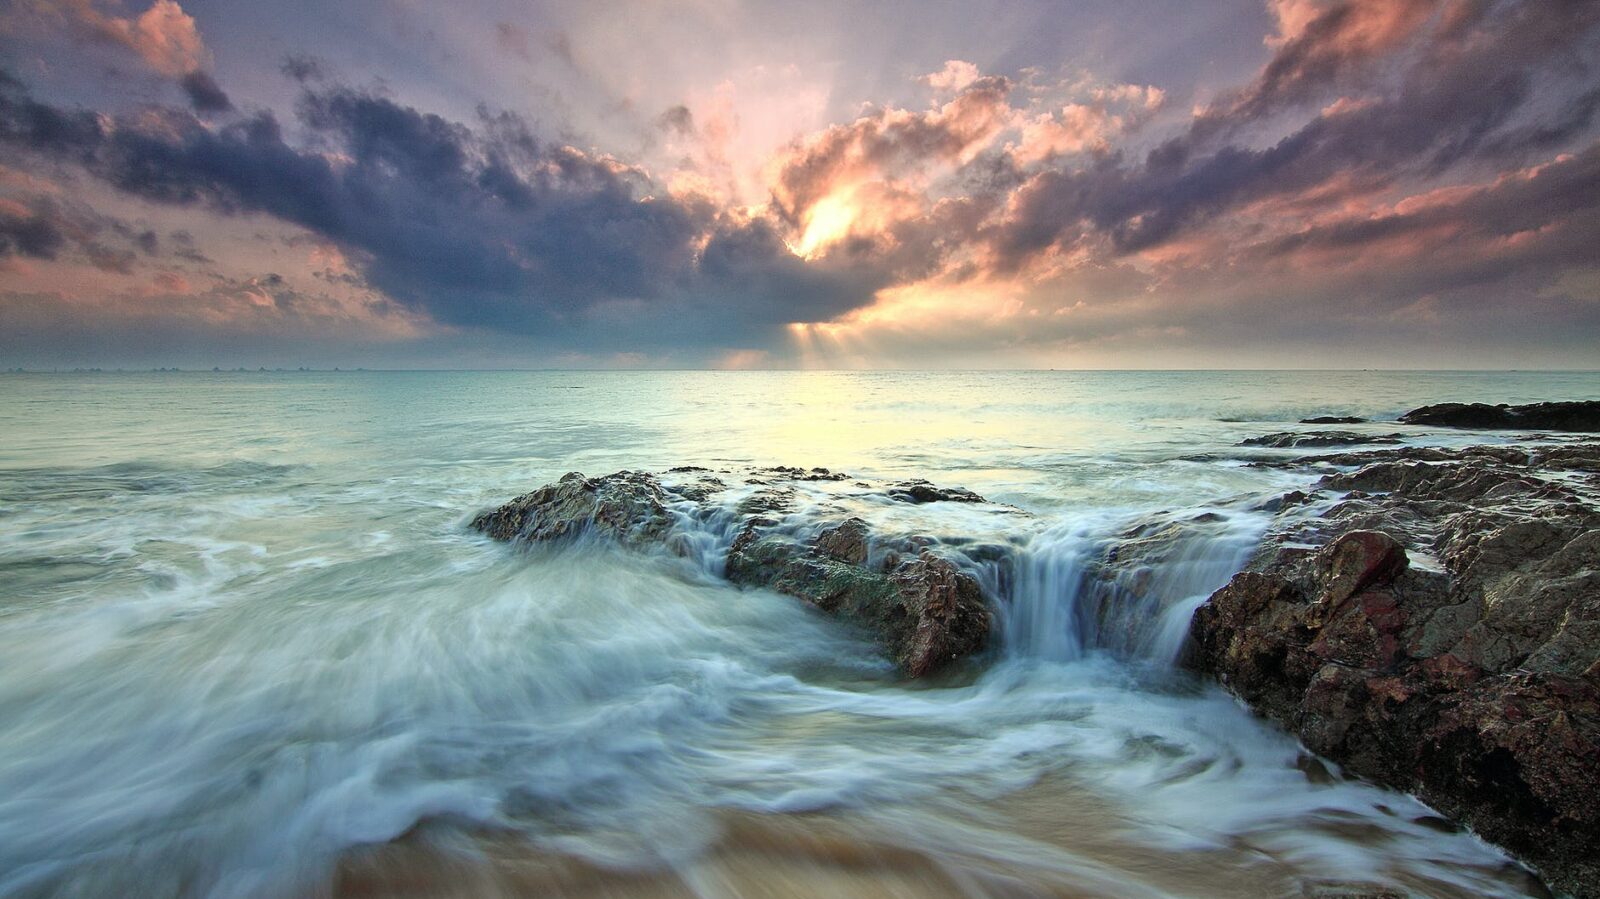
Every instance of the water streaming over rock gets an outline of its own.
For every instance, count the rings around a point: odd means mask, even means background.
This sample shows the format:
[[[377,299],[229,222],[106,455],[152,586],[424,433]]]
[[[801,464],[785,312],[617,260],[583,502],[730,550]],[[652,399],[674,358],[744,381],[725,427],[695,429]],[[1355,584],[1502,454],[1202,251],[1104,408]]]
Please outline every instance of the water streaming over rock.
[[[1208,510],[1135,519],[1105,514],[1068,518],[1036,535],[996,572],[986,577],[999,601],[1005,651],[1010,655],[1063,662],[1082,658],[1087,653],[1102,649],[1124,657],[1168,666],[1178,658],[1193,609],[1239,570],[1255,548],[1269,519],[1264,513]]]

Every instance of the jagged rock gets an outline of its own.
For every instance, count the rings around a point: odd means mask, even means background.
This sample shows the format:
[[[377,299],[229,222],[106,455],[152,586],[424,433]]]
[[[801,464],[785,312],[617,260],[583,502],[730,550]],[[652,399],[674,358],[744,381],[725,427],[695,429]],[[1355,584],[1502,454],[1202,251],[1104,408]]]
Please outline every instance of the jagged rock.
[[[867,562],[869,551],[868,527],[865,522],[858,518],[851,518],[842,524],[822,531],[815,540],[817,549],[837,560],[852,564],[863,565]]]
[[[1368,422],[1365,418],[1350,416],[1318,416],[1299,420],[1303,424],[1316,424],[1320,425],[1333,424],[1356,424]]]
[[[1254,446],[1274,448],[1298,448],[1374,444],[1399,444],[1405,435],[1395,434],[1369,435],[1348,431],[1314,431],[1310,432],[1280,432],[1246,439],[1240,442],[1239,446]]]
[[[897,591],[897,603],[884,611],[887,627],[897,631],[893,656],[913,677],[930,674],[950,663],[982,650],[991,626],[989,611],[976,580],[945,559],[925,550],[920,556],[897,567],[891,577]],[[909,632],[900,622],[903,616],[912,622]]]
[[[757,491],[741,501],[736,508],[737,513],[742,516],[759,515],[770,513],[786,513],[792,509],[796,495],[795,489],[788,487],[772,488],[768,487]]]
[[[1574,432],[1600,432],[1600,401],[1548,402],[1514,406],[1503,404],[1498,405],[1449,403],[1426,406],[1412,410],[1398,418],[1401,423],[1444,427],[1482,429],[1544,430]]]
[[[1288,506],[1258,557],[1198,610],[1191,624],[1191,664],[1214,675],[1250,705],[1296,732],[1309,748],[1336,760],[1355,773],[1421,795],[1427,802],[1541,868],[1555,886],[1585,895],[1600,894],[1600,806],[1592,801],[1600,782],[1600,599],[1600,514],[1593,495],[1550,471],[1594,471],[1594,445],[1538,448],[1488,447],[1432,451],[1423,462],[1386,450],[1350,458],[1359,468],[1323,478],[1323,489],[1351,491],[1344,501],[1312,520]],[[1437,560],[1440,570],[1412,567],[1404,544]]]
[[[577,472],[565,474],[556,484],[547,485],[473,519],[470,526],[497,540],[537,543],[571,539],[585,533],[593,533],[637,546],[661,539],[671,525],[671,518],[663,504],[665,497],[660,484],[652,475],[625,471],[592,480]]]
[[[1253,507],[1256,511],[1278,512],[1284,509],[1305,503],[1310,499],[1310,495],[1303,491],[1297,490],[1292,490],[1262,501]]]
[[[1319,582],[1323,584],[1323,591],[1317,601],[1336,604],[1374,585],[1391,583],[1408,568],[1409,561],[1403,546],[1388,534],[1372,531],[1350,531],[1329,544],[1316,557]]]
[[[856,517],[823,528],[808,540],[780,531],[780,518],[794,511],[796,492],[792,486],[764,486],[741,501],[733,511],[745,518],[724,559],[724,575],[734,583],[772,589],[798,598],[821,611],[869,630],[903,671],[914,677],[929,675],[985,647],[991,628],[989,607],[976,580],[953,563],[925,549],[930,540],[911,536],[892,543],[909,555],[891,554],[879,568],[868,568],[872,537],[867,523]],[[706,474],[685,485],[663,485],[653,475],[624,471],[592,480],[576,472],[473,519],[471,526],[498,540],[522,543],[547,543],[593,533],[635,547],[661,545],[681,552],[682,532],[673,530],[674,518],[667,505],[686,501],[701,503],[724,488],[721,481]],[[838,480],[826,469],[783,469],[788,480]],[[693,473],[704,469],[683,468],[675,473]],[[686,514],[709,514],[697,508]]]
[[[757,469],[758,474],[777,477],[793,481],[811,482],[822,481],[842,481],[850,479],[850,475],[842,472],[833,472],[828,469],[817,467],[809,470],[797,467],[776,466]]]
[[[980,503],[987,502],[982,496],[963,488],[954,488],[938,487],[920,478],[901,482],[889,488],[888,495],[898,501],[916,504],[945,501],[949,502]]]
[[[991,627],[989,608],[975,579],[930,551],[895,564],[888,572],[866,568],[868,535],[864,521],[854,519],[825,530],[807,545],[784,535],[762,533],[771,526],[752,521],[731,545],[725,567],[729,580],[745,585],[766,587],[796,597],[818,609],[872,631],[900,668],[913,677],[926,676],[985,647]]]
[[[726,484],[719,478],[709,475],[702,475],[695,480],[673,486],[669,489],[683,499],[698,503],[704,503],[712,497],[726,489]]]

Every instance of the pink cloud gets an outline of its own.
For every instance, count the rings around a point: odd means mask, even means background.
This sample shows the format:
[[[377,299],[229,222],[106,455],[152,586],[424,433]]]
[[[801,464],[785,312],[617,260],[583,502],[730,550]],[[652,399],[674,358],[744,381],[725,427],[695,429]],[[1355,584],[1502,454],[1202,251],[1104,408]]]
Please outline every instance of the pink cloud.
[[[170,77],[180,77],[209,67],[210,55],[202,40],[194,19],[174,0],[157,0],[138,16],[124,17],[100,11],[93,0],[32,0],[27,9],[35,14],[61,23],[80,35],[96,41],[121,46],[135,53],[155,72]]]

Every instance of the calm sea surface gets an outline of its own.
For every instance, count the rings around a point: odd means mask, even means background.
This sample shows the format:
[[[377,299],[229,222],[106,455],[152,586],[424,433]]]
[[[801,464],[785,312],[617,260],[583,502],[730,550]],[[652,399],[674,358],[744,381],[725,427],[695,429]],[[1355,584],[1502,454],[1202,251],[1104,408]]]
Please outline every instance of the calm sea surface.
[[[1506,437],[1397,427],[1393,417],[1434,401],[1522,402],[1600,397],[1597,373],[544,373],[361,373],[0,375],[0,895],[325,895],[352,856],[397,839],[469,856],[493,839],[678,895],[752,895],[730,857],[749,856],[751,820],[844,830],[914,895],[1293,895],[1327,882],[1378,882],[1428,895],[1528,895],[1528,876],[1469,834],[1450,831],[1412,799],[1340,777],[1215,689],[1172,668],[1188,613],[1245,561],[1267,523],[1253,502],[1312,479],[1245,463],[1289,451],[1241,450],[1237,442],[1321,414],[1369,416],[1371,433],[1405,430],[1409,443],[1457,445]],[[1018,576],[999,600],[1003,645],[985,667],[934,685],[901,682],[861,636],[778,595],[732,588],[715,575],[716,533],[701,560],[586,546],[522,554],[467,531],[471,514],[566,473],[683,466],[824,465],[872,482],[913,476],[968,488],[1025,512],[837,498],[887,531],[1006,541],[1018,549]],[[1150,579],[1114,634],[1085,629],[1075,577],[1102,541],[1151,515],[1208,511],[1223,523]],[[808,864],[771,893],[885,893],[889,880],[835,881],[839,862],[799,836],[767,836]]]

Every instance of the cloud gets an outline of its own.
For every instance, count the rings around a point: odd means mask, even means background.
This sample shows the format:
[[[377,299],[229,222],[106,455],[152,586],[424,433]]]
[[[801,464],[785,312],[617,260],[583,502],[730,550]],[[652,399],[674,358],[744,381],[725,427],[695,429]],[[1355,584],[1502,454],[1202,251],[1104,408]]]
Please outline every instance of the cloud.
[[[951,60],[946,62],[940,71],[924,76],[920,80],[939,92],[955,93],[964,90],[980,78],[981,73],[975,64],[961,60]]]
[[[1341,178],[1365,179],[1374,184],[1392,183],[1403,176],[1433,177],[1458,164],[1507,165],[1582,133],[1592,122],[1598,100],[1591,89],[1532,124],[1518,118],[1537,110],[1536,76],[1555,76],[1600,26],[1600,5],[1503,2],[1468,26],[1458,21],[1437,25],[1426,48],[1394,78],[1394,86],[1356,103],[1332,106],[1268,147],[1212,143],[1219,114],[1240,124],[1261,107],[1254,99],[1228,106],[1224,113],[1203,113],[1186,133],[1153,149],[1141,163],[1113,155],[1083,168],[1050,170],[1029,181],[1013,199],[1014,214],[988,233],[997,253],[1013,268],[1034,254],[1095,239],[1107,239],[1118,254],[1153,249],[1204,223],[1272,197],[1307,193]],[[1303,72],[1303,64],[1280,64],[1280,58],[1305,55],[1304,45],[1330,13],[1323,13],[1301,37],[1287,41],[1242,98],[1280,96],[1288,72]]]
[[[1276,0],[1269,4],[1279,24],[1278,34],[1267,39],[1276,52],[1252,84],[1206,112],[1201,121],[1217,120],[1248,121],[1262,117],[1282,107],[1306,101],[1372,74],[1372,65],[1419,34],[1444,3],[1439,0]]]
[[[674,132],[680,135],[692,135],[695,131],[694,119],[692,113],[687,106],[680,104],[669,108],[659,115],[655,121],[656,127],[664,131]]]
[[[173,307],[247,316],[261,330],[319,291],[349,290],[379,298],[430,340],[461,333],[591,360],[690,358],[738,366],[802,360],[1007,360],[1034,365],[1056,354],[1120,354],[1151,347],[1242,345],[1249,333],[1284,342],[1355,341],[1364,327],[1421,341],[1425,326],[1460,337],[1463,321],[1525,340],[1593,320],[1592,301],[1565,290],[1600,238],[1597,125],[1600,4],[1570,0],[1268,0],[1267,62],[1232,85],[1122,84],[1062,66],[987,73],[954,50],[939,70],[914,80],[893,68],[893,103],[842,94],[796,67],[762,67],[673,93],[608,92],[594,114],[629,119],[628,135],[609,144],[484,107],[442,115],[400,101],[386,84],[360,89],[312,57],[289,57],[283,70],[298,83],[292,108],[236,114],[203,55],[178,77],[192,108],[106,104],[115,114],[45,101],[0,72],[0,144],[71,197],[78,182],[114,187],[119,202],[192,214],[207,246],[177,233],[188,221],[102,216],[33,188],[0,190],[0,262],[11,272],[69,266],[122,285],[124,301],[207,291],[212,274],[227,279],[227,299]],[[271,245],[319,248],[307,271],[249,262],[251,251],[213,244],[217,219],[283,222]],[[533,63],[534,36],[565,31],[477,20],[462,27]],[[80,33],[144,35],[146,13],[122,18],[70,0]],[[148,26],[181,36],[181,10],[169,2]],[[1549,317],[1540,327],[1514,322],[1518,303]],[[274,288],[263,270],[291,279]]]
[[[19,257],[49,261],[79,261],[101,271],[127,274],[133,271],[140,252],[150,256],[157,250],[157,239],[154,233],[97,212],[82,202],[37,192],[14,198],[0,197],[0,258]]]
[[[50,217],[36,213],[25,206],[11,201],[0,201],[0,259],[14,255],[19,255],[38,259],[55,259],[65,241],[65,237]]]
[[[520,26],[510,22],[502,21],[495,24],[495,33],[496,45],[500,50],[530,64],[533,59],[532,54],[531,41],[527,31]]]
[[[233,107],[230,99],[210,75],[198,70],[184,75],[179,82],[195,109],[202,113],[219,113],[231,111]]]
[[[833,127],[791,146],[777,162],[771,198],[778,215],[795,231],[797,252],[810,257],[839,245],[848,253],[891,233],[901,224],[924,216],[930,205],[925,192],[935,178],[963,167],[985,149],[1011,124],[1013,113],[1009,98],[1013,82],[998,76],[967,78],[950,79],[964,85],[951,99],[922,112],[889,107]]]
[[[210,55],[202,40],[193,17],[187,14],[175,0],[157,0],[141,14],[129,18],[102,12],[93,0],[23,0],[24,8],[38,15],[61,23],[84,38],[125,48],[136,54],[155,72],[175,78],[209,67]]]
[[[620,340],[643,323],[700,308],[698,325],[710,339],[733,338],[739,326],[766,337],[787,322],[831,316],[871,299],[859,273],[802,266],[762,223],[726,220],[703,198],[662,196],[647,174],[610,158],[537,140],[516,116],[485,114],[477,129],[343,86],[305,92],[298,117],[325,150],[294,148],[268,112],[214,129],[180,112],[107,119],[38,103],[12,79],[0,95],[0,139],[34,150],[65,150],[91,172],[126,194],[161,204],[203,207],[223,214],[263,213],[300,226],[343,248],[373,287],[445,325],[529,333],[612,329]],[[713,295],[739,304],[731,313],[702,306]],[[626,306],[626,321],[613,317]]]
[[[1088,151],[1105,152],[1110,149],[1112,140],[1140,126],[1165,103],[1165,91],[1153,86],[1123,85],[1113,88],[1095,90],[1086,102],[1069,103],[1057,110],[1026,117],[1020,127],[1020,139],[1008,146],[1008,152],[1021,166],[1051,160],[1062,155]]]
[[[285,56],[281,61],[280,70],[284,75],[298,82],[320,81],[327,77],[327,65],[325,61],[317,57],[299,53],[293,53]]]

